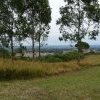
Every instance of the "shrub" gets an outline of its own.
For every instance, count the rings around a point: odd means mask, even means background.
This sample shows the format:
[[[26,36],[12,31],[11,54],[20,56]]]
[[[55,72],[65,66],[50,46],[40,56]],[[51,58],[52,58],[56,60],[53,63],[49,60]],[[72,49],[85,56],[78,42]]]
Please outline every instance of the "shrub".
[[[63,60],[59,59],[61,58],[55,57],[55,55],[48,55],[43,57],[37,58],[36,57],[37,62],[39,59],[39,61],[50,62],[61,62]]]
[[[36,60],[38,60],[46,62],[62,62],[67,61],[74,60],[78,58],[78,53],[76,52],[69,52],[64,54],[62,53],[56,53],[58,54],[43,56],[45,57],[36,58]],[[80,57],[83,58],[84,57],[81,53]]]
[[[0,57],[7,58],[11,57],[10,56],[10,55],[9,51],[3,48],[0,48]]]

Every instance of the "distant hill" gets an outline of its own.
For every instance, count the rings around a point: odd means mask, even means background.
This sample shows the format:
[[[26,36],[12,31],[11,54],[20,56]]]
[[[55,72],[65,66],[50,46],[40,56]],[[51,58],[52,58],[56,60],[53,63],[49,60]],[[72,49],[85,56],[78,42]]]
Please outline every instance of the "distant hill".
[[[52,52],[55,51],[53,52],[58,51],[66,51],[73,50],[77,49],[73,46],[69,45],[47,45],[42,47],[41,46],[41,51],[45,51],[43,52],[50,51]],[[100,45],[91,45],[90,48],[91,49],[96,51],[100,51]],[[27,46],[27,50],[30,51],[31,51],[32,47],[31,49],[31,46]],[[38,48],[38,47],[36,46],[35,48],[37,52]]]
[[[42,46],[41,48],[41,52],[57,52],[68,51],[75,50],[77,49],[73,46],[69,45],[45,45],[47,46]],[[100,45],[91,45],[90,48],[92,50],[96,50],[94,51],[100,52]],[[30,46],[26,46],[28,52],[32,52],[32,47]],[[14,50],[18,49],[20,47],[18,46],[14,46]],[[38,46],[35,46],[35,50],[38,51]],[[6,48],[5,49],[10,51],[10,48],[8,48],[4,47],[2,48]],[[1,49],[2,47],[2,46],[0,46]]]

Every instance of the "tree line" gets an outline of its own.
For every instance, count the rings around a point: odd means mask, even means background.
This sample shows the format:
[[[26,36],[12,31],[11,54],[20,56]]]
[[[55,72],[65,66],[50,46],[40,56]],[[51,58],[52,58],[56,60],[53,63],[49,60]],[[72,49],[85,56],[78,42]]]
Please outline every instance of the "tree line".
[[[50,28],[49,24],[51,20],[51,11],[48,0],[1,0],[0,3],[0,41],[2,45],[7,47],[10,46],[11,48],[11,57],[13,57],[14,52],[13,47],[14,49],[14,40],[18,41],[21,47],[21,41],[29,37],[32,41],[32,49],[33,57],[34,59],[35,47],[35,42],[37,41],[39,44],[39,51],[40,51],[41,39],[45,39],[48,35],[49,30]],[[40,52],[39,53],[40,56]]]
[[[39,48],[39,58],[40,56],[41,46],[41,42],[45,40],[48,36],[50,28],[51,16],[51,10],[50,5],[48,0],[0,0],[0,44],[4,47],[9,47],[10,45],[11,51],[11,56],[13,60],[14,54],[14,47],[15,41],[19,43],[20,47],[23,47],[21,42],[27,38],[30,38],[32,42],[32,55],[34,59],[35,49],[35,43],[38,42]],[[66,41],[68,40],[73,41],[77,44],[75,45],[77,48],[79,56],[80,54],[81,53],[83,48],[88,47],[88,43],[83,42],[83,39],[88,36],[90,40],[91,39],[96,39],[96,37],[99,33],[100,13],[100,7],[99,0],[64,0],[65,4],[65,6],[61,7],[60,10],[61,17],[57,20],[57,25],[60,25],[60,29],[59,27],[60,32],[62,35],[63,36],[58,39]],[[80,57],[80,55],[78,59],[79,61]]]

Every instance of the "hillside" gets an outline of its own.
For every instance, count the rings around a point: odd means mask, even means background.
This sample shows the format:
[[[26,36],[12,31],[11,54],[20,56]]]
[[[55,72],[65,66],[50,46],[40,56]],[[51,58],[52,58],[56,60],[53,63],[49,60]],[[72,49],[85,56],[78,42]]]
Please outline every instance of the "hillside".
[[[69,73],[58,76],[54,76],[52,77],[39,79],[29,80],[24,80],[6,81],[1,81],[0,84],[0,100],[99,100],[100,98],[100,66],[96,66],[98,67],[92,67],[91,69],[87,69],[76,72]]]

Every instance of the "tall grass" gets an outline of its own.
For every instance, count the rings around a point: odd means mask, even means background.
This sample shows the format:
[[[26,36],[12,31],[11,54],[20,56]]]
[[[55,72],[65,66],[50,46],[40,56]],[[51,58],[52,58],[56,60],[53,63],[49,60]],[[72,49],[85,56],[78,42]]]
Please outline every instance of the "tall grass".
[[[29,78],[42,77],[54,75],[56,74],[56,75],[61,73],[70,72],[68,71],[78,70],[84,67],[95,66],[100,65],[100,55],[90,55],[86,57],[85,58],[85,59],[81,61],[81,65],[83,66],[78,66],[75,60],[67,62],[61,62],[51,63],[47,63],[36,61],[31,62],[27,61],[15,60],[12,64],[12,61],[8,59],[0,59],[0,79],[25,79]]]

